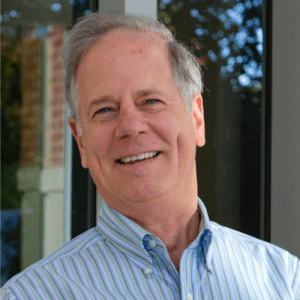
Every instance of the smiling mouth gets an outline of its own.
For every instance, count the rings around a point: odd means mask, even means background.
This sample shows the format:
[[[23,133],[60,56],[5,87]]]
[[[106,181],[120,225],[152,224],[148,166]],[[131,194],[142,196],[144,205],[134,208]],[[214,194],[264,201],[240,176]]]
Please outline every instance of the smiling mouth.
[[[129,165],[140,162],[147,160],[148,160],[157,156],[161,153],[161,151],[158,151],[154,152],[150,152],[144,153],[140,155],[136,156],[130,156],[123,159],[119,159],[118,158],[117,163],[124,165]]]

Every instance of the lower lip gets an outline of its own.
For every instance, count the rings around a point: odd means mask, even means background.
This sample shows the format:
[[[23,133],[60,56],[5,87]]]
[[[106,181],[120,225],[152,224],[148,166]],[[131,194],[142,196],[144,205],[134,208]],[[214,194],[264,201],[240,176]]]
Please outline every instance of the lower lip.
[[[152,162],[156,160],[156,158],[160,156],[161,153],[160,153],[154,157],[142,160],[135,161],[134,163],[127,163],[125,164],[117,163],[118,165],[124,167],[128,167],[141,166]]]

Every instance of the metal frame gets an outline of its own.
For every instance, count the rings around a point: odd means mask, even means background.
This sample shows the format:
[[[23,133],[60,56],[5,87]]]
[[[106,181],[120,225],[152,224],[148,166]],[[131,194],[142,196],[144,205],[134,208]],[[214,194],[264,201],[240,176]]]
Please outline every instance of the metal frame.
[[[261,199],[260,238],[266,241],[270,242],[270,223],[271,214],[270,216],[271,196],[271,152],[272,130],[272,54],[272,11],[273,13],[272,4],[273,6],[272,0],[267,0],[263,2],[263,20],[264,40],[263,42],[264,54],[263,58],[264,62],[264,75],[263,79],[264,91],[264,104],[263,111],[264,111],[262,123],[264,127],[261,144],[262,146],[262,156],[261,172],[262,176],[261,187]]]
[[[95,226],[96,220],[96,187],[88,170],[82,168],[80,154],[75,139],[71,135],[71,131],[68,127],[67,132],[68,141],[67,143],[71,148],[67,153],[69,154],[66,159],[69,170],[67,173],[71,174],[71,179],[66,181],[68,182],[66,187],[67,195],[66,199],[70,199],[71,204],[65,206],[66,210],[65,216],[67,217],[67,221],[65,223],[65,232],[69,232],[71,234],[65,234],[66,237],[64,241],[65,243],[69,237],[73,238],[87,230]],[[98,11],[98,0],[89,0],[86,7],[93,12]],[[73,23],[76,23],[76,17],[82,15],[81,7],[74,6],[73,17]],[[71,114],[68,111],[68,116]]]

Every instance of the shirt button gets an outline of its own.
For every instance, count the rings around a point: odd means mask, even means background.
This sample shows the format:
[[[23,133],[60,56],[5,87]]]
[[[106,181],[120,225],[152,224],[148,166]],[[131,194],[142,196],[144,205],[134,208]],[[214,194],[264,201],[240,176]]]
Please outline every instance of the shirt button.
[[[156,246],[156,242],[154,240],[150,240],[149,242],[149,246],[152,248],[155,248]]]
[[[146,268],[144,271],[145,274],[148,275],[151,273],[151,269],[150,268]]]
[[[187,295],[187,300],[193,300],[193,296],[189,293]]]

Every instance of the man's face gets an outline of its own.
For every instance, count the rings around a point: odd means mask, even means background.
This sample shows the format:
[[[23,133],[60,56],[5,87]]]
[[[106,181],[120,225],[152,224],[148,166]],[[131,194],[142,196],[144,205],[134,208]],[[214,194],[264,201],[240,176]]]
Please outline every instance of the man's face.
[[[176,86],[173,78],[166,46],[159,37],[151,33],[143,34],[122,30],[117,30],[108,34],[98,43],[92,47],[80,62],[77,73],[78,77],[78,89],[80,100],[79,107],[83,138],[76,134],[74,119],[70,118],[70,124],[80,149],[83,167],[88,168],[98,189],[107,201],[121,201],[142,202],[176,193],[180,187],[190,180],[191,175],[195,170],[195,162],[196,140],[198,145],[204,144],[204,129],[202,107],[198,113],[198,120],[187,113],[186,106],[180,92]],[[127,163],[121,160],[128,157],[136,156],[145,153],[154,157]],[[197,129],[200,122],[203,126],[203,137],[199,136]],[[201,97],[199,93],[197,98],[199,105]]]

